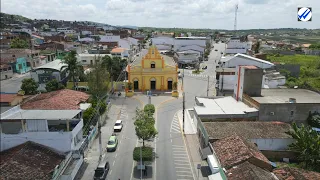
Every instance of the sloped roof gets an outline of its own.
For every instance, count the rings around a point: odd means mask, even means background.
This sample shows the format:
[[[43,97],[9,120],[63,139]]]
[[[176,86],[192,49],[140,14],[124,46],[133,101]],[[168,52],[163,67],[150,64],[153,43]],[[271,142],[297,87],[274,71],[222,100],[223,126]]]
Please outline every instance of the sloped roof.
[[[58,165],[65,159],[64,155],[62,155],[45,146],[29,141],[25,143],[2,152],[1,151],[0,158],[0,167],[1,171],[0,175],[0,179],[37,179],[46,180],[46,179],[50,180],[52,177],[52,173],[57,165]]]
[[[277,180],[277,178],[270,172],[263,169],[248,162],[245,162],[241,164],[229,169],[226,174],[227,174],[227,176],[228,180]]]
[[[3,103],[9,103],[13,101],[17,95],[18,94],[0,94],[0,102]]]
[[[320,173],[314,172],[292,167],[286,167],[282,168],[278,168],[274,170],[273,169],[273,173],[277,176],[279,180],[319,180],[320,178]]]
[[[249,159],[253,157],[263,162],[267,165],[269,164],[271,167],[269,160],[252,144],[243,139],[236,135],[234,135],[217,141],[213,143],[212,143],[214,150],[220,161],[222,166],[228,169],[249,160]]]
[[[52,92],[44,93],[37,95],[22,105],[21,104],[21,109],[46,110],[75,110],[80,108],[80,103],[88,101],[89,95],[83,92],[76,91],[67,89],[63,89],[63,90],[54,91]]]
[[[257,58],[247,55],[238,53],[239,54],[237,54],[233,57],[240,57],[256,61],[262,63],[270,65],[274,65],[274,64],[268,61],[267,61]]]

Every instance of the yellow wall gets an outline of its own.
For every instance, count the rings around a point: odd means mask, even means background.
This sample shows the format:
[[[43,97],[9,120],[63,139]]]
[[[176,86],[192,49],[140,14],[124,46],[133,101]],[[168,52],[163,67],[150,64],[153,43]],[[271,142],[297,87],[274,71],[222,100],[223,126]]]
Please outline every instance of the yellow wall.
[[[178,76],[177,71],[177,66],[170,66],[165,64],[165,62],[157,50],[153,45],[149,50],[148,54],[144,57],[143,58],[141,62],[141,65],[136,65],[132,67],[129,68],[128,72],[129,76],[128,79],[132,84],[133,89],[134,87],[134,81],[138,79],[139,90],[145,91],[146,90],[150,90],[151,88],[151,79],[155,79],[156,81],[156,90],[168,90],[168,80],[171,79],[172,81],[172,85],[178,80],[177,77]],[[151,68],[151,63],[155,63],[155,68]]]

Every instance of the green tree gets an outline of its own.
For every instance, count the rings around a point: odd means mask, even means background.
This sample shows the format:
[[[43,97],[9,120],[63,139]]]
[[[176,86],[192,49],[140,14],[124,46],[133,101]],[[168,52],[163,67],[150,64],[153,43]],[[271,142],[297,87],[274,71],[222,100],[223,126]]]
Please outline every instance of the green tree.
[[[148,114],[149,116],[153,116],[153,115],[155,112],[155,106],[152,104],[148,104],[144,106],[144,112]]]
[[[26,95],[32,95],[37,94],[37,90],[39,86],[38,83],[37,84],[33,78],[27,78],[22,80],[21,90],[23,90],[24,91]]]
[[[102,64],[97,62],[93,67],[93,69],[88,75],[88,82],[89,90],[90,94],[94,97],[99,98],[103,96],[108,93],[109,89],[110,81],[110,76],[106,68],[101,65]]]
[[[320,128],[320,113],[315,111],[316,112],[311,113],[310,111],[309,114],[309,115],[307,119],[308,124],[313,127]]]
[[[70,74],[70,76],[69,76],[73,83],[73,87],[75,90],[76,84],[76,80],[77,82],[76,76],[79,76],[80,73],[79,72],[80,68],[78,67],[81,66],[77,60],[76,54],[77,55],[76,51],[71,51],[71,52],[67,54],[64,58],[62,62],[68,65],[68,70]]]
[[[260,45],[260,41],[259,41],[255,44],[254,49],[254,51],[256,54],[259,53],[261,43]]]
[[[15,48],[22,49],[29,48],[29,43],[26,41],[22,39],[16,38],[12,40],[10,46],[11,48]]]
[[[320,171],[320,135],[314,130],[307,126],[303,125],[299,128],[294,122],[292,126],[293,128],[294,129],[287,133],[292,136],[295,140],[295,142],[289,145],[289,148],[294,151],[298,153],[299,153],[298,159],[302,162],[303,166],[307,169]]]
[[[66,88],[63,86],[65,85],[63,85],[55,79],[53,79],[49,81],[46,83],[46,88],[47,92],[55,91]]]
[[[116,79],[113,79],[119,77],[122,71],[127,65],[127,60],[123,59],[122,59],[119,57],[111,57],[107,55],[102,58],[102,66],[106,68],[110,75],[112,81]],[[121,78],[120,80],[122,80]]]
[[[84,127],[87,126],[89,125],[87,125],[90,120],[93,116],[95,112],[95,109],[93,107],[89,107],[91,108],[86,109],[83,114]]]
[[[149,147],[141,147],[142,161],[153,161],[153,148]],[[138,163],[140,160],[140,147],[135,147],[133,153],[133,160],[137,161]]]
[[[155,128],[155,118],[154,120],[153,116],[150,116],[142,110],[138,109],[136,111],[135,122],[134,122],[136,134],[138,138],[143,140],[143,146],[145,146],[144,141],[155,137],[158,133],[156,129]]]

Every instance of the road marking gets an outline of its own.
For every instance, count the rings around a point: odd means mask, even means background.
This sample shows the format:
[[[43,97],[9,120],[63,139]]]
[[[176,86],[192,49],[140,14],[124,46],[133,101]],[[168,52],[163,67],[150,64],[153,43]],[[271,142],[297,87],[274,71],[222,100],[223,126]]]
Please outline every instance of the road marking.
[[[175,171],[178,173],[191,173],[193,172],[187,171]]]
[[[190,170],[190,168],[188,167],[174,167],[177,169],[185,169]],[[177,170],[176,172],[178,172]],[[189,170],[188,172],[190,172]]]
[[[183,160],[174,159],[174,161],[181,162],[187,162],[189,161]]]
[[[175,154],[175,156],[187,156],[187,154]],[[174,156],[174,158],[175,158],[175,157]]]
[[[184,152],[185,153],[187,151],[180,149],[182,150],[179,149],[175,149],[177,150],[173,150],[173,153],[179,153]]]
[[[116,159],[117,155],[117,153],[115,156]]]
[[[172,139],[170,139],[171,141],[172,144]]]
[[[111,175],[112,174],[112,170],[111,169],[109,174]]]
[[[176,174],[178,175],[175,176],[182,176],[193,177],[193,176],[185,174],[181,175]]]
[[[177,147],[184,148],[184,146],[177,145],[173,145],[171,146]]]
[[[119,144],[121,144],[121,140],[119,140]]]
[[[195,178],[195,174],[194,176],[193,167],[192,169],[190,158],[188,150],[186,149],[189,162],[190,167],[192,174],[194,180]],[[185,147],[186,148],[187,148],[186,141],[185,143],[185,138],[183,134],[183,131],[181,131],[181,136],[182,136]],[[182,130],[180,120],[178,116],[177,115],[177,113],[174,115],[177,116],[178,120],[179,119],[178,123],[179,121],[180,127]]]
[[[114,159],[112,167],[113,165],[114,167],[115,161]]]
[[[178,166],[190,166],[187,164],[177,163],[173,163],[176,164]]]

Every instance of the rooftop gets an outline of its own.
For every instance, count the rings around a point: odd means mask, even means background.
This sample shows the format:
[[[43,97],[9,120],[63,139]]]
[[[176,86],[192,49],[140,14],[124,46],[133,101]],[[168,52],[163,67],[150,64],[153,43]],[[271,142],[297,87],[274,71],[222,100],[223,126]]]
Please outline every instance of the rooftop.
[[[203,104],[203,106],[195,106],[194,108],[197,114],[200,115],[216,115],[235,114],[245,114],[248,112],[258,112],[258,110],[254,108],[252,108],[240,101],[236,101],[233,97],[229,96],[227,97],[219,98],[215,99],[203,98],[196,97],[199,103]]]
[[[26,103],[22,104],[21,108],[23,109],[44,110],[78,110],[80,107],[80,103],[88,101],[89,95],[83,92],[76,91],[67,89],[62,89],[64,90],[61,90],[45,93],[40,94],[28,100]]]
[[[144,57],[148,54],[148,50],[144,49],[140,52],[140,54],[136,59],[131,65],[133,66],[137,66],[141,65],[141,61],[143,58]],[[161,54],[160,53],[159,51],[160,56],[163,58],[166,65],[175,66],[176,64],[173,58],[169,56]]]
[[[252,97],[254,100],[261,104],[270,104],[285,103],[289,103],[289,98],[294,98],[296,99],[296,103],[320,103],[320,95],[317,93],[309,90],[303,89],[262,89],[261,92],[262,97]]]
[[[64,156],[42,145],[32,142],[28,141],[28,142],[2,152],[0,156],[0,168],[1,170],[0,179],[17,179],[18,176],[24,179],[40,179],[44,180],[46,179],[50,180],[52,177],[52,173],[57,165],[58,165],[64,160]]]
[[[53,61],[43,65],[35,68],[35,70],[44,69],[53,69],[59,71],[62,69],[60,68],[67,67],[68,65],[62,62],[62,60],[57,59]]]
[[[238,136],[230,136],[223,139],[221,139],[213,143],[212,144],[212,145],[217,156],[222,166],[227,169],[232,168],[232,167],[240,164],[246,161],[249,161],[249,159],[254,158],[264,162],[266,164],[271,166],[271,165],[268,159],[256,148],[254,144],[251,143],[244,140]]]
[[[125,48],[116,48],[112,49],[111,53],[121,53],[125,51]]]
[[[262,122],[258,121],[254,122],[246,121],[242,121],[240,122],[203,122],[205,128],[208,133],[209,137],[213,139],[220,139],[231,136],[235,134],[236,134],[246,139],[261,138],[292,138],[291,136],[286,133],[287,132],[292,128],[289,124],[280,122]]]
[[[237,54],[233,57],[240,57],[256,61],[267,64],[271,65],[275,65],[274,64],[268,61],[267,61],[257,58],[247,55],[238,53],[239,54]]]
[[[286,167],[282,168],[278,168],[274,170],[273,169],[273,173],[277,176],[279,180],[313,180],[320,179],[320,173],[314,172],[292,167]]]
[[[3,103],[10,103],[16,98],[17,94],[0,94],[0,102]]]
[[[241,164],[229,169],[226,174],[227,174],[227,176],[228,180],[278,180],[272,173],[261,168],[252,164],[249,162],[245,162]]]
[[[35,54],[40,53],[40,50],[23,49],[18,49],[10,48],[12,49],[2,50],[1,49],[1,53],[8,54]]]
[[[1,114],[1,120],[19,120],[23,119],[42,120],[44,119],[49,120],[62,120],[71,119],[77,116],[81,111],[82,110],[25,110],[21,109],[18,111],[16,111],[12,113],[5,113]]]

